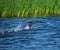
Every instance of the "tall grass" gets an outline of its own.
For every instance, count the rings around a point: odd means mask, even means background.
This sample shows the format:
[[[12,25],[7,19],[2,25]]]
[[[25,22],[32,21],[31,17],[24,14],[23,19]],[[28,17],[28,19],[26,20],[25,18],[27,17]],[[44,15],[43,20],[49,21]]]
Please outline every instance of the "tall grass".
[[[45,0],[0,0],[0,16],[4,17],[8,17],[6,16],[10,17],[14,16],[21,17],[34,16],[35,17],[36,16],[40,16],[53,15],[60,15],[60,0],[47,0],[49,1]]]

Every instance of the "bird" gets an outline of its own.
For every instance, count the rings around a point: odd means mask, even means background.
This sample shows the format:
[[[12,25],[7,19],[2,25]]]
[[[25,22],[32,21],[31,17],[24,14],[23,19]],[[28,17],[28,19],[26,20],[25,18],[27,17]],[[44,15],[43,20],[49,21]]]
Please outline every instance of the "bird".
[[[14,32],[25,30],[29,30],[32,26],[32,25],[36,23],[30,22],[26,22],[28,23],[23,23],[19,25],[16,27],[15,26]]]

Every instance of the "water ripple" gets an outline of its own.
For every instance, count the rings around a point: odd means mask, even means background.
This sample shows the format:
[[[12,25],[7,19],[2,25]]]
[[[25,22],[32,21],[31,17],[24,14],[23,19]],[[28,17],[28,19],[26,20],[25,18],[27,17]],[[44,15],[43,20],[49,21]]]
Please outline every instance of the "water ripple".
[[[54,17],[52,18],[48,17],[50,18],[46,18],[32,19],[28,19],[14,18],[10,18],[0,19],[0,45],[0,50],[60,50],[60,17]],[[27,24],[27,22],[31,22],[36,24],[34,24],[29,28],[31,29],[26,30],[25,27],[30,25]],[[1,34],[3,31],[4,33],[5,34]],[[9,31],[11,32],[6,32]],[[16,31],[13,31],[14,30]]]

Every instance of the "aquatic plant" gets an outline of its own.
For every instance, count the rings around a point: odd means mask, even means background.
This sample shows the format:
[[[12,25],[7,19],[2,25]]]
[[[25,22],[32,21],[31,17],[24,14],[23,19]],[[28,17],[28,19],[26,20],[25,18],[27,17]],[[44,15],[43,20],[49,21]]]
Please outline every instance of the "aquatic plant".
[[[35,17],[36,16],[40,16],[53,15],[60,15],[60,0],[47,0],[49,1],[45,0],[0,0],[0,16],[5,17],[10,17],[14,16],[21,17],[34,16]]]

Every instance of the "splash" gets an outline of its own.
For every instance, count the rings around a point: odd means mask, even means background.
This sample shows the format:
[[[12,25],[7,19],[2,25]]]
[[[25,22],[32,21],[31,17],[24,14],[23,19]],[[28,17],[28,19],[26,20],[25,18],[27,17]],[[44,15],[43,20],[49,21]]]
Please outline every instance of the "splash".
[[[19,32],[25,30],[29,30],[30,29],[28,25],[25,23],[20,23],[22,24],[18,24],[17,26],[10,28],[6,28],[8,29],[4,28],[6,29],[2,28],[0,29],[0,33],[4,34],[5,32],[8,33],[15,32]]]

